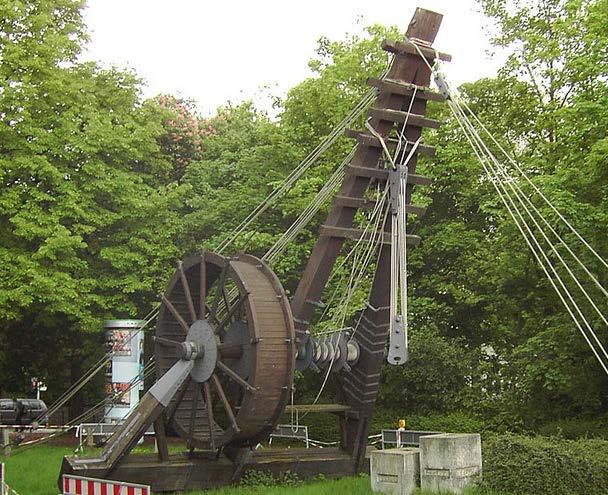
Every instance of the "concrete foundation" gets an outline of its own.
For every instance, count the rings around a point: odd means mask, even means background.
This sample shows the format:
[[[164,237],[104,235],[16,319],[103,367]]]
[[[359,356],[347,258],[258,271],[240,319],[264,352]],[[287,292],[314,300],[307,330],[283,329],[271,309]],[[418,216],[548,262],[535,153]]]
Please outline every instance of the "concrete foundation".
[[[394,495],[411,495],[419,484],[420,468],[420,449],[416,448],[396,448],[394,449],[379,450],[371,452],[370,463],[371,485],[372,491],[377,492]]]
[[[479,434],[458,434],[448,433],[436,435],[420,437],[420,474],[421,488],[432,491],[445,491],[459,494],[463,492],[466,487],[480,480],[482,475],[482,463],[481,440]]]

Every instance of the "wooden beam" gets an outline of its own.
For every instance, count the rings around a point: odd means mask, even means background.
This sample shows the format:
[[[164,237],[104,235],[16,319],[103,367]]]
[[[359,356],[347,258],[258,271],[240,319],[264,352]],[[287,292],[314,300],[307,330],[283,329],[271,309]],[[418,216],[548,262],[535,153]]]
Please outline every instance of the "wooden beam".
[[[167,462],[169,459],[169,454],[166,435],[165,429],[164,418],[162,414],[153,422],[154,426],[155,438],[157,450],[159,461],[163,462]]]
[[[346,129],[344,133],[346,137],[356,139],[361,144],[367,146],[381,148],[382,146],[380,140],[371,134],[360,131],[351,129]],[[430,156],[435,156],[436,151],[434,147],[429,145],[419,144],[416,152]],[[386,146],[390,149],[394,149],[398,142],[396,138],[384,138]],[[406,152],[412,149],[414,143],[408,141],[406,144]]]
[[[438,92],[433,91],[429,88],[398,80],[388,79],[368,78],[367,84],[371,86],[394,94],[410,96],[414,94],[415,90],[415,98],[442,102],[446,100],[445,96]]]
[[[342,196],[339,195],[334,198],[334,203],[342,207],[362,209],[372,209],[376,206],[376,201],[368,198],[358,198]],[[423,216],[426,210],[424,207],[410,204],[406,204],[406,213],[410,214],[414,214],[419,216]]]
[[[344,404],[296,404],[292,405],[287,405],[285,411],[286,414],[291,414],[292,412],[303,413],[343,413],[351,411],[353,409],[349,406]]]
[[[384,40],[382,43],[382,49],[391,53],[398,55],[420,55],[419,50],[430,63],[435,60],[436,56],[438,56],[440,60],[449,62],[452,60],[452,56],[446,53],[437,52],[431,47],[425,44],[417,43],[414,45],[413,41],[406,40],[402,41]]]
[[[366,232],[361,229],[346,228],[324,225],[320,226],[320,234],[326,236],[349,239],[357,241],[363,239],[364,241],[373,242],[377,237],[379,233],[374,233]],[[416,246],[420,243],[420,237],[415,235],[406,235],[406,241],[407,245]],[[382,244],[391,244],[391,234],[386,232],[381,232],[382,238],[381,240]]]
[[[349,164],[346,168],[346,172],[361,177],[376,178],[385,180],[388,179],[389,171],[388,169],[375,168],[354,166]],[[431,178],[417,174],[408,174],[407,179],[407,184],[424,185],[429,185],[433,182]]]
[[[407,125],[437,129],[440,127],[441,123],[436,120],[427,118],[421,115],[409,113],[405,111],[382,108],[371,108],[367,111],[371,117],[386,121],[398,123],[404,123],[407,119]]]

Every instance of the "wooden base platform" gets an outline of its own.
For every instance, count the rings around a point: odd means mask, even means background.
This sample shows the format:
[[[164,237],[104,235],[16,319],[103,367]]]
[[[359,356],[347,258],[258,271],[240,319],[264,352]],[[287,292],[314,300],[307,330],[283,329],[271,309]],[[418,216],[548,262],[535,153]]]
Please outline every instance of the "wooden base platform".
[[[94,459],[89,463],[78,457],[66,457],[63,462],[62,473],[132,482],[136,483],[149,484],[154,492],[165,492],[214,488],[239,482],[233,479],[235,465],[222,455],[216,460],[197,453],[190,455],[185,453],[171,455],[168,462],[161,462],[155,454],[139,454],[127,456],[111,474],[102,476],[100,467],[95,465]],[[242,473],[253,470],[277,474],[287,471],[296,474],[299,478],[304,479],[322,475],[328,478],[336,478],[356,475],[356,463],[351,456],[337,448],[298,448],[294,449],[262,449],[252,452],[243,465]],[[364,469],[369,472],[369,462],[367,458]]]

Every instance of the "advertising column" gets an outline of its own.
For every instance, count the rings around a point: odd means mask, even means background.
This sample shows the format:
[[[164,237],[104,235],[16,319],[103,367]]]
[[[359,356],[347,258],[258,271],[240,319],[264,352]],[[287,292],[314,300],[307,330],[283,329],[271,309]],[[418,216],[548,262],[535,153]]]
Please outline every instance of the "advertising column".
[[[107,405],[105,411],[105,422],[110,423],[120,422],[138,403],[140,390],[143,390],[143,381],[129,388],[142,371],[143,353],[143,344],[144,332],[139,330],[145,322],[141,320],[105,320],[104,325],[106,344],[109,350],[114,352],[113,356],[106,371],[105,395],[115,397],[112,404]]]

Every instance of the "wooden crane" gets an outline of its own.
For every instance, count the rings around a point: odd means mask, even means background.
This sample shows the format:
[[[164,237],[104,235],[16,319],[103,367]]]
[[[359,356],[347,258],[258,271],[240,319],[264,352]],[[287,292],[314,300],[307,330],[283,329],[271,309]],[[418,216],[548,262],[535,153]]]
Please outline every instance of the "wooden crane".
[[[380,374],[388,337],[391,252],[391,223],[386,223],[368,305],[362,312],[357,333],[347,338],[339,336],[323,340],[310,335],[309,326],[335,263],[347,239],[359,240],[367,234],[353,227],[357,210],[374,208],[374,201],[366,194],[371,182],[384,183],[390,180],[390,171],[383,166],[383,152],[395,145],[397,131],[405,141],[405,151],[414,150],[407,164],[406,213],[419,215],[424,209],[410,203],[412,186],[429,184],[429,180],[415,173],[418,153],[434,155],[434,148],[424,145],[415,146],[425,128],[437,128],[440,122],[424,117],[428,100],[442,101],[445,97],[428,89],[431,75],[429,66],[437,56],[446,61],[450,56],[436,52],[432,46],[443,16],[417,8],[403,42],[385,41],[382,47],[395,56],[385,78],[368,80],[377,90],[377,98],[369,111],[368,129],[346,131],[358,144],[292,300],[288,300],[280,281],[267,264],[250,255],[240,254],[229,257],[209,252],[187,258],[180,263],[162,298],[155,340],[155,355],[158,379],[105,446],[99,458],[65,457],[61,473],[150,484],[155,492],[208,488],[229,484],[251,469],[276,473],[290,471],[303,478],[322,474],[329,477],[354,475],[363,470],[371,419],[380,383]],[[270,435],[284,412],[296,410],[300,412],[329,412],[338,415],[341,435],[338,448],[312,449],[251,449]],[[296,368],[303,370],[321,367],[336,376],[338,404],[288,405]],[[130,454],[131,449],[153,424],[159,454]],[[169,455],[165,432],[169,428],[187,442],[188,452]],[[421,239],[407,235],[407,244],[415,245]]]

